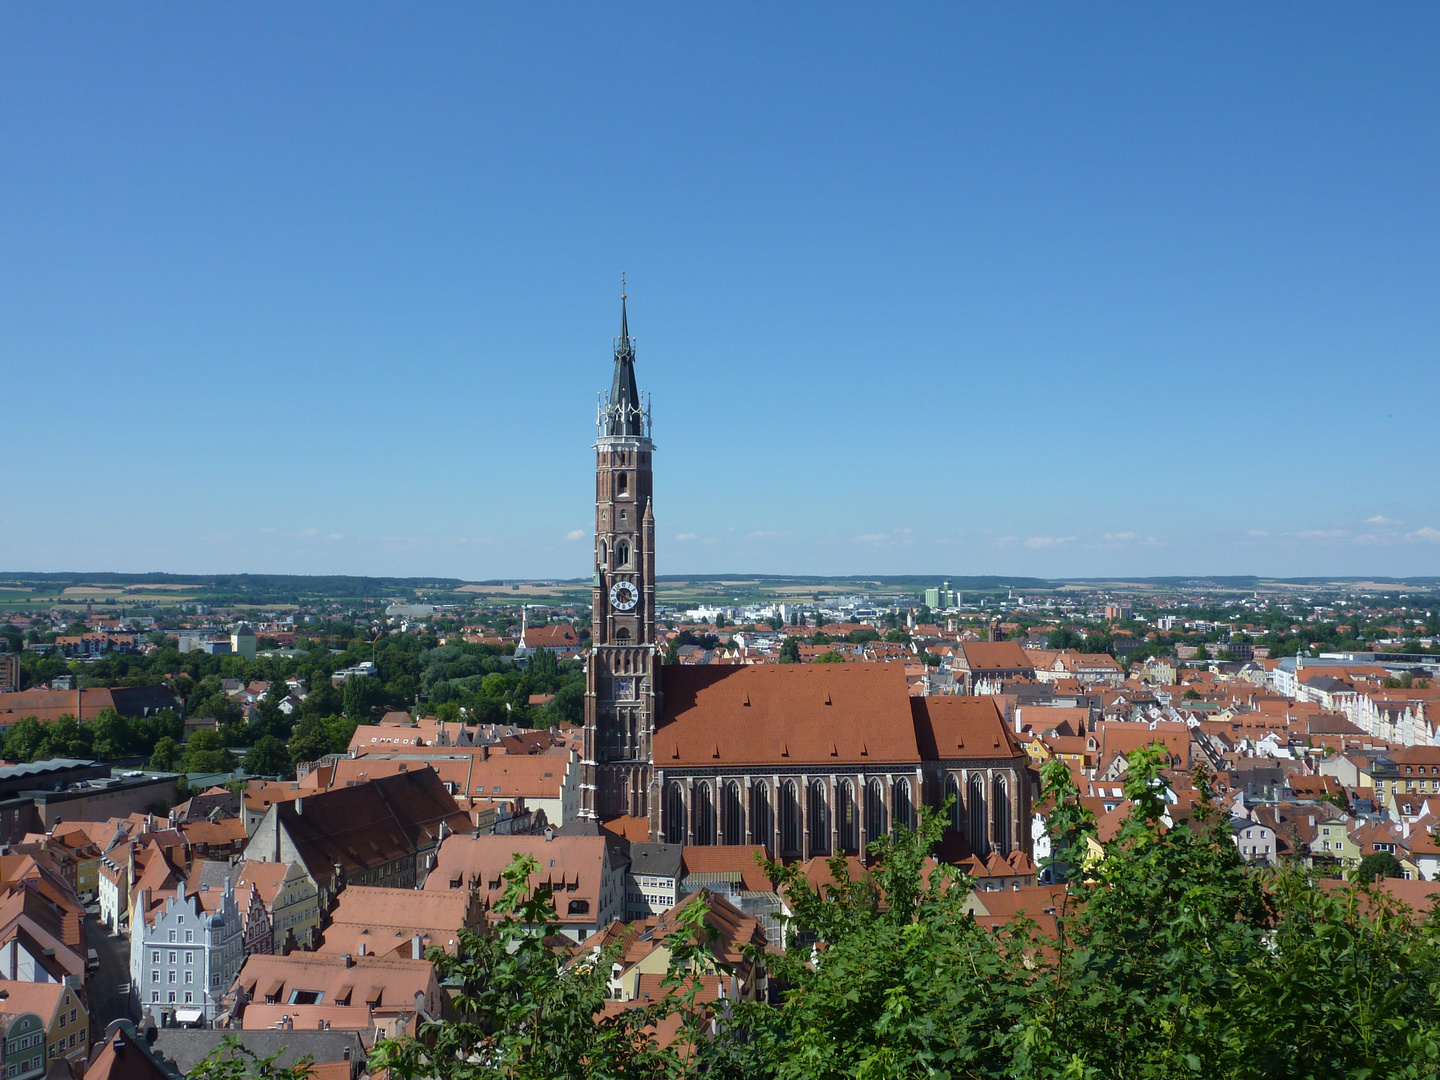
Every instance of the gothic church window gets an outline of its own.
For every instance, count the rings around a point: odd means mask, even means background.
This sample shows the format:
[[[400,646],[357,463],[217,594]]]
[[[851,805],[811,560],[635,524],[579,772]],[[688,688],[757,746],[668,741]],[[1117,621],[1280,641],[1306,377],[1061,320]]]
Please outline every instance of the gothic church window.
[[[952,772],[946,775],[944,790],[944,798],[952,800],[948,813],[949,830],[958,833],[962,831],[962,808],[958,781]]]
[[[893,808],[894,824],[897,829],[902,825],[908,828],[914,828],[910,785],[906,779],[902,778],[895,782]]]
[[[773,819],[768,787],[762,780],[753,785],[751,793],[751,825],[753,832],[754,842],[762,844],[769,848],[773,842]]]
[[[724,788],[723,819],[724,825],[724,839],[727,844],[736,844],[745,843],[742,794],[739,784],[731,780]]]
[[[987,821],[984,782],[982,775],[975,774],[970,777],[968,785],[969,823],[969,839],[972,852],[982,857],[988,854]]]
[[[1010,847],[1009,840],[1010,827],[1009,816],[1010,809],[1006,782],[1003,776],[995,776],[993,783],[993,833],[998,851],[1003,855],[1008,855]]]
[[[621,540],[616,544],[616,563],[617,567],[628,567],[630,560],[630,549],[627,541]]]
[[[672,781],[668,786],[665,807],[665,841],[671,844],[683,844],[686,838],[685,817],[685,798],[680,784]]]
[[[824,782],[817,779],[810,784],[809,803],[810,846],[812,854],[822,854],[829,853],[830,845],[830,830],[828,796]]]
[[[801,845],[800,810],[797,788],[793,780],[786,780],[780,790],[781,849],[785,852],[799,852]]]
[[[886,812],[883,788],[880,778],[870,780],[866,790],[865,822],[867,838],[872,839],[884,835],[886,828]]]
[[[713,793],[710,784],[703,782],[696,787],[695,828],[695,844],[700,845],[714,845],[716,841],[715,831],[716,827],[716,817]]]
[[[858,850],[858,815],[853,784],[849,779],[842,779],[837,790],[837,823],[839,838],[839,847],[846,852]]]

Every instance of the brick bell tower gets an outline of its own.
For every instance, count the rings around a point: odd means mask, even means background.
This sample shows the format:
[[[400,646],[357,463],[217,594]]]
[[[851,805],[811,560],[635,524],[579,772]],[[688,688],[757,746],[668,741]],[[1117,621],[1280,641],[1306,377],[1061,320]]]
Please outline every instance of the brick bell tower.
[[[629,337],[626,301],[622,288],[622,323],[615,347],[612,387],[599,406],[596,451],[596,509],[593,589],[592,646],[586,669],[584,745],[581,781],[581,817],[604,820],[618,816],[651,816],[652,738],[657,718],[659,660],[655,646],[654,521],[652,506],[652,444],[648,402],[642,402],[634,372],[634,341]]]

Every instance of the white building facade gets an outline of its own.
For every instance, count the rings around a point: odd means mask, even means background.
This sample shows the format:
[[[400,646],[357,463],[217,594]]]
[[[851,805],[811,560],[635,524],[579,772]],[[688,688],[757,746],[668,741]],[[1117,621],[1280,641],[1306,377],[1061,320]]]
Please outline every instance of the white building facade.
[[[149,1010],[158,1023],[162,1011],[170,1011],[179,1021],[212,1023],[221,1010],[221,1002],[244,962],[243,916],[237,903],[232,882],[227,881],[215,910],[206,911],[198,893],[186,898],[183,883],[152,912],[147,889],[138,897],[131,932],[130,968],[132,1001],[140,1010]]]

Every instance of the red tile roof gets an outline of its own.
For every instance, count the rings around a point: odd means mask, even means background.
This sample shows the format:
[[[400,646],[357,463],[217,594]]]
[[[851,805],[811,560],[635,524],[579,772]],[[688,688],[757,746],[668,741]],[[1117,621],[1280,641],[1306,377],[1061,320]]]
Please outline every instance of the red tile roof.
[[[759,665],[739,667],[664,667],[664,712],[654,737],[653,756],[656,767],[706,765],[722,760],[729,769],[740,765],[774,763],[837,764],[914,763],[920,761],[905,674],[899,665]]]

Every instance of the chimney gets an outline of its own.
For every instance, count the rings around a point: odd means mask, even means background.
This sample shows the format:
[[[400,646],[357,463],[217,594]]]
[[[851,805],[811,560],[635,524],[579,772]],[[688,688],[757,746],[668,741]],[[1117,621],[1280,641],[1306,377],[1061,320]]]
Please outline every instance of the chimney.
[[[294,800],[295,812],[297,816],[303,816],[303,797]]]
[[[341,956],[344,967],[348,969],[354,966],[353,955],[346,953]]]

